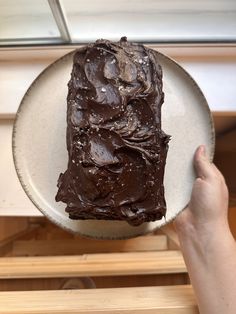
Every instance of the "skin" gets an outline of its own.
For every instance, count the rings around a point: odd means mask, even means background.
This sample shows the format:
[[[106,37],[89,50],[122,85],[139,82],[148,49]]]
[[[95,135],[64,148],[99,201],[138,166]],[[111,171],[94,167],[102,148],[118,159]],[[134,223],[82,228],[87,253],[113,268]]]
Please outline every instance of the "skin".
[[[195,153],[194,162],[197,177],[193,186],[191,199],[188,206],[175,220],[174,224],[179,237],[181,249],[183,254],[198,303],[201,314],[236,314],[236,243],[229,229],[227,213],[228,211],[228,190],[222,175],[213,163],[210,163],[206,156],[204,146],[200,146]]]

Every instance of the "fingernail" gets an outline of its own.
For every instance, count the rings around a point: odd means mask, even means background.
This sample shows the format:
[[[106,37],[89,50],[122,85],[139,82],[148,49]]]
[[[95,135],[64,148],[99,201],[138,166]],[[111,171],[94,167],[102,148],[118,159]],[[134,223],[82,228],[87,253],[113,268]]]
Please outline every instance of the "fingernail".
[[[206,150],[205,145],[201,145],[201,154],[204,156],[206,156]]]

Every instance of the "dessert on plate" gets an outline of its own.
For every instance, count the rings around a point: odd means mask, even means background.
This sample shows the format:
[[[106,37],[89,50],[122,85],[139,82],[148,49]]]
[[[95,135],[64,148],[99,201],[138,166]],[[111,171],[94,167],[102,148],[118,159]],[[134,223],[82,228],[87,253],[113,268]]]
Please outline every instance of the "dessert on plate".
[[[81,48],[75,51],[71,76],[68,86],[67,109],[67,134],[68,166],[65,172],[60,174],[58,181],[58,189],[56,200],[66,203],[66,211],[71,219],[88,219],[123,220],[134,226],[146,222],[158,220],[165,216],[166,210],[163,181],[169,138],[161,129],[161,108],[164,98],[164,94],[162,90],[162,70],[157,58],[155,51],[140,44],[131,43],[124,37],[118,42],[111,42],[107,40],[98,40],[94,43]]]

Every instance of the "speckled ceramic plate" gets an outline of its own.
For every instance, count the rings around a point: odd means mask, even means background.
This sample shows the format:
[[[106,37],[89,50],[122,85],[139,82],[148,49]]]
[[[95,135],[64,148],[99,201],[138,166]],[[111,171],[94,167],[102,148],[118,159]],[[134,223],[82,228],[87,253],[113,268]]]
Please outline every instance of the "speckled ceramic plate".
[[[17,113],[13,133],[13,155],[18,176],[27,195],[39,210],[53,222],[66,229],[86,236],[100,238],[127,238],[150,232],[172,220],[188,203],[194,179],[194,172],[192,162],[195,149],[201,144],[206,144],[208,154],[212,157],[214,149],[214,129],[209,109],[205,97],[195,82],[185,70],[175,62],[162,54],[158,53],[159,61],[163,68],[165,100],[162,110],[162,127],[164,131],[172,136],[169,146],[164,181],[167,210],[166,218],[159,221],[143,224],[137,227],[131,226],[125,222],[114,221],[78,220],[71,220],[65,212],[65,204],[56,202],[55,197],[57,190],[57,180],[60,172],[64,172],[67,166],[66,133],[66,108],[67,86],[72,68],[72,61],[73,53],[69,53],[55,62],[43,71],[32,84],[24,96]]]

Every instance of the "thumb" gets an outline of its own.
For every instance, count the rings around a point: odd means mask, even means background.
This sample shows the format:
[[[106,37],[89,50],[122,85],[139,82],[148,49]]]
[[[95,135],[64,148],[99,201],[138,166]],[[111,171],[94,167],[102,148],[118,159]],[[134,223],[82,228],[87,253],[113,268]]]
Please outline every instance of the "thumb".
[[[204,145],[202,145],[198,147],[195,153],[194,160],[194,164],[197,177],[199,177],[203,179],[206,179],[212,177],[214,174],[214,170],[212,166],[212,165],[206,155],[206,150]]]

